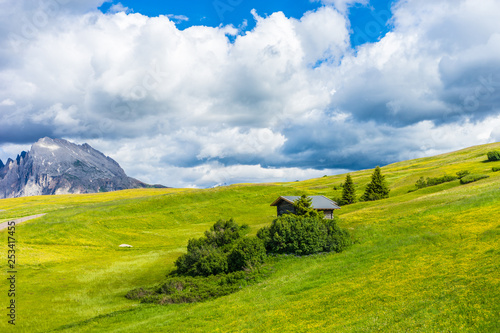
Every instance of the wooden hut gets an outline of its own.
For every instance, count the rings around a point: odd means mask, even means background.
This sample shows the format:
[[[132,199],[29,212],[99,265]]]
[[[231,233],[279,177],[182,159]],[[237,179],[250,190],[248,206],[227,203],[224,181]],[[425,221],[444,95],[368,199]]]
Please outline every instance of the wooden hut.
[[[324,215],[326,219],[333,219],[333,211],[340,208],[337,203],[331,200],[324,196],[309,196],[308,198],[312,199],[311,207],[316,210],[323,211]],[[270,206],[277,206],[277,215],[280,216],[286,213],[295,213],[293,202],[300,198],[300,196],[279,196]]]

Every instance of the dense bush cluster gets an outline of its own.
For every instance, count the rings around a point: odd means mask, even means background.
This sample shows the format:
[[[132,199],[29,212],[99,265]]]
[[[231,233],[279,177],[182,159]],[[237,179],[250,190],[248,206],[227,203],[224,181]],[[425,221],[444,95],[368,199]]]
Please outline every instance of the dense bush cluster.
[[[495,172],[496,172],[500,171],[500,167],[492,167],[492,171]]]
[[[134,300],[139,300],[143,303],[168,304],[187,303],[198,302],[227,295],[235,292],[247,285],[257,281],[262,277],[264,277],[266,272],[257,270],[251,271],[240,271],[232,273],[214,276],[202,277],[181,276],[171,277],[157,287],[149,289],[139,288],[131,291],[124,297]]]
[[[253,267],[263,262],[266,256],[265,248],[263,242],[259,238],[253,237],[245,237],[239,240],[231,251],[228,256],[228,267],[231,272],[242,270],[246,268]]]
[[[428,176],[426,180],[425,181],[424,177],[420,177],[420,178],[415,184],[415,186],[419,189],[431,186],[439,185],[440,184],[453,181],[457,179],[459,177],[449,175],[445,175],[441,177],[439,177],[429,178]]]
[[[338,227],[334,220],[330,220],[307,217],[290,214],[286,214],[274,220],[270,227],[265,227],[258,231],[257,237],[263,240],[268,253],[274,253],[279,254],[284,253],[304,255],[322,252],[340,252],[352,243],[351,238],[348,232]]]
[[[460,179],[470,174],[471,173],[467,170],[463,170],[456,173],[456,174],[458,178],[459,179]]]
[[[264,246],[260,240],[243,237],[248,231],[248,226],[240,226],[231,219],[226,221],[220,220],[212,226],[210,230],[205,232],[205,237],[189,240],[187,248],[187,253],[178,258],[175,263],[178,274],[193,276],[205,276],[214,275],[236,271],[256,264],[263,261],[265,254],[265,250]]]
[[[491,161],[500,161],[500,152],[498,151],[491,151],[487,153],[488,160]]]
[[[473,175],[469,175],[461,179],[460,182],[462,184],[466,184],[474,182],[482,179],[489,178],[489,176],[488,175],[476,174],[471,174]]]

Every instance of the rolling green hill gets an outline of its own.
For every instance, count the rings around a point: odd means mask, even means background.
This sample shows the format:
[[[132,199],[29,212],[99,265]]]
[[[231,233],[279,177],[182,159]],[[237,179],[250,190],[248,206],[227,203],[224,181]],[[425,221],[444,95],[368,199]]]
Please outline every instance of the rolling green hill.
[[[226,332],[230,331],[281,332],[500,332],[500,172],[492,172],[492,166],[500,166],[500,162],[486,162],[486,152],[500,148],[500,142],[433,157],[397,163],[381,168],[391,188],[390,198],[373,202],[363,202],[344,207],[335,214],[341,217],[340,226],[350,229],[358,242],[342,254],[326,254],[299,258],[290,256],[272,262],[273,272],[269,278],[234,294],[204,303],[161,306],[140,304],[123,297],[130,289],[158,284],[173,267],[173,262],[185,249],[188,239],[198,237],[218,219],[234,217],[237,223],[250,225],[253,233],[274,219],[276,212],[269,204],[280,195],[319,194],[339,198],[342,191],[333,189],[345,180],[345,175],[331,176],[294,183],[248,184],[205,190],[177,189],[146,189],[88,195],[0,199],[0,221],[47,212],[44,217],[21,224],[16,229],[17,272],[16,291],[17,316],[15,331],[7,323],[7,292],[0,293],[0,304],[3,309],[0,331],[33,332]],[[462,186],[458,180],[409,193],[418,178],[453,175],[461,169],[491,177]],[[352,173],[359,197],[370,178],[372,169]],[[3,257],[7,256],[7,230],[1,233]],[[129,249],[118,248],[123,243],[134,245]],[[7,272],[7,260],[3,259],[3,271]],[[7,280],[3,279],[2,290],[7,290]]]

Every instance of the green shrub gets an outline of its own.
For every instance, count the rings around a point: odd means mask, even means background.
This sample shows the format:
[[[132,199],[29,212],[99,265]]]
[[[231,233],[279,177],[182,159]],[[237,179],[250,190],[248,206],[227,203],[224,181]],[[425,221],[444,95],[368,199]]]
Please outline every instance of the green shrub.
[[[334,191],[341,190],[343,189],[344,183],[340,183],[339,185],[334,185],[333,188]]]
[[[233,293],[237,291],[244,286],[256,282],[265,274],[260,270],[253,270],[245,272],[241,271],[223,275],[203,277],[177,276],[170,277],[164,282],[157,287],[150,289],[145,289],[141,288],[130,291],[125,297],[129,299],[139,300],[143,303],[168,304],[187,303],[199,302],[219,297]]]
[[[152,290],[149,290],[141,288],[137,288],[128,292],[125,297],[128,299],[134,300],[141,299],[148,296],[154,295],[156,293]]]
[[[187,253],[181,256],[175,261],[175,265],[179,274],[194,276],[205,276],[221,274],[229,272],[228,259],[228,255],[234,245],[242,238],[244,234],[248,232],[248,226],[240,226],[231,219],[229,220],[219,220],[209,230],[205,232],[205,236],[198,239],[190,239],[188,242]]]
[[[241,270],[247,268],[253,267],[263,262],[266,256],[266,250],[262,240],[258,238],[254,237],[246,237],[239,240],[228,255],[228,259],[229,271],[233,272]]]
[[[290,214],[286,214],[274,220],[270,228],[271,239],[266,245],[267,252],[278,253],[312,254],[323,251],[326,240],[326,229],[318,218],[302,217]]]
[[[285,214],[274,220],[270,227],[262,229],[258,232],[258,237],[264,241],[267,252],[279,254],[283,253],[303,255],[311,254],[328,251],[335,251],[339,252],[351,243],[348,232],[339,228],[334,220],[328,220],[317,218],[298,216],[291,214]]]
[[[427,183],[424,178],[425,177],[420,177],[415,184],[415,185],[418,189],[427,187]]]
[[[202,243],[195,240],[189,240],[188,253],[183,255],[177,259],[175,263],[178,273],[193,276],[204,276],[215,275],[228,272],[228,266],[227,255],[220,249],[212,245],[204,245],[198,246]]]
[[[488,160],[491,161],[500,161],[500,152],[498,151],[491,151],[487,153]]]
[[[495,172],[496,172],[500,171],[500,167],[492,167],[492,171]]]
[[[456,173],[456,174],[458,178],[459,179],[460,179],[470,174],[471,173],[467,170],[463,170]]]
[[[482,179],[489,178],[489,176],[488,175],[476,174],[471,174],[473,175],[469,175],[461,179],[460,182],[462,184],[466,184],[474,182]]]
[[[427,178],[427,186],[433,186],[441,184],[447,182],[453,181],[457,179],[457,177],[449,175],[445,175],[441,177],[431,178]]]
[[[324,223],[327,229],[327,233],[326,242],[324,249],[324,251],[329,252],[336,252],[340,253],[351,245],[352,245],[352,240],[351,236],[347,230],[339,227],[337,223],[333,220],[323,220]]]
[[[263,241],[264,247],[271,240],[270,227],[266,226],[258,230],[256,237]]]
[[[249,228],[248,225],[244,225],[240,226],[235,223],[233,219],[228,220],[220,220],[215,223],[210,229],[210,230],[205,232],[206,243],[218,247],[223,247],[227,245],[231,244],[248,232]]]
[[[428,178],[424,181],[424,177],[420,177],[415,184],[415,185],[418,189],[424,188],[429,186],[433,186],[448,182],[453,181],[457,179],[457,177],[448,175],[444,175],[441,177]],[[460,173],[468,172],[469,171],[462,171]]]

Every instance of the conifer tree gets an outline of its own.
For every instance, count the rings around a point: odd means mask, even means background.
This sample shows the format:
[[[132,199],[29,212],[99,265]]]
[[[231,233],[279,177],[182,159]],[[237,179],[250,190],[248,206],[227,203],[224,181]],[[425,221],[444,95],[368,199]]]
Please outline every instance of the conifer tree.
[[[390,197],[389,196],[390,190],[385,180],[385,177],[381,174],[381,170],[379,166],[377,166],[372,175],[371,180],[366,189],[361,199],[364,201],[372,201]]]
[[[350,175],[349,173],[346,177],[345,184],[344,182],[343,187],[342,198],[340,204],[343,205],[347,205],[356,202],[356,192],[354,184]]]
[[[294,201],[295,215],[307,217],[315,217],[313,218],[323,217],[321,213],[312,208],[312,199],[306,196],[307,195],[302,195],[301,197]]]

